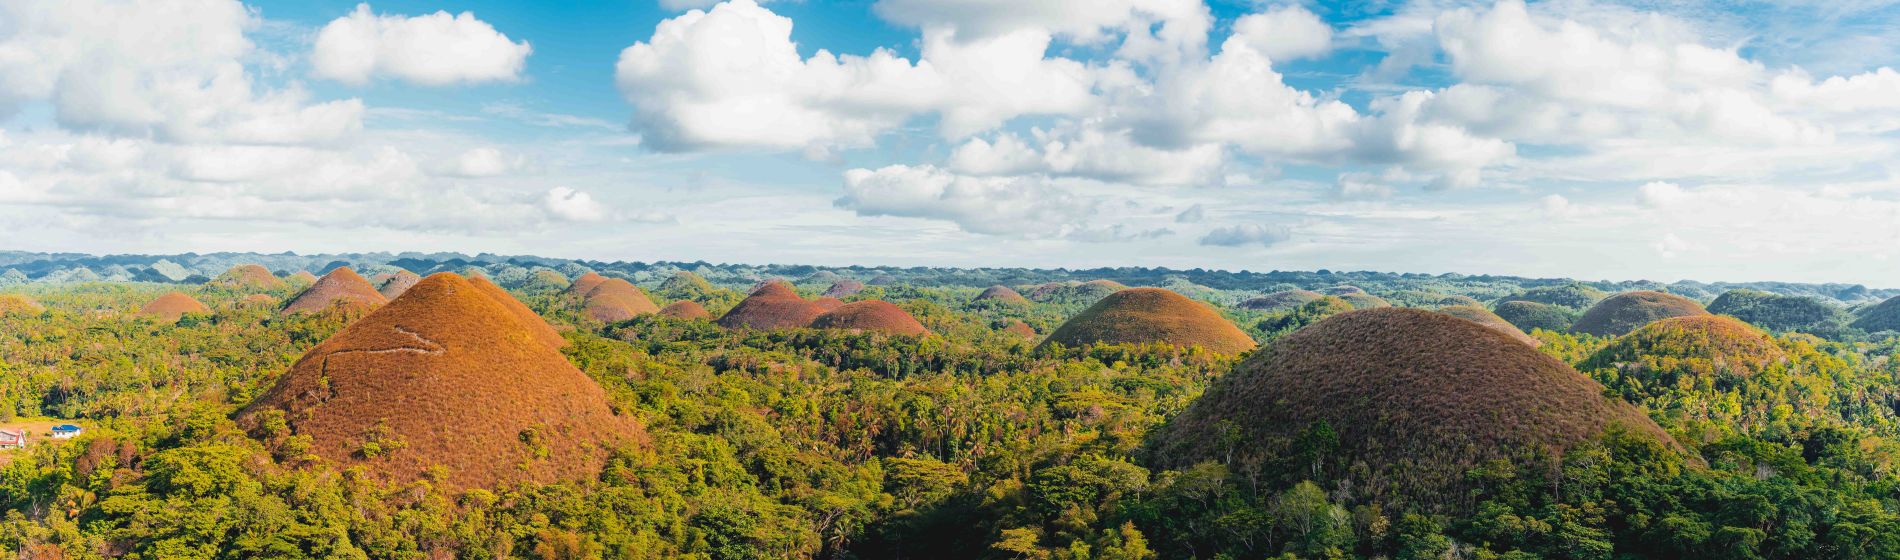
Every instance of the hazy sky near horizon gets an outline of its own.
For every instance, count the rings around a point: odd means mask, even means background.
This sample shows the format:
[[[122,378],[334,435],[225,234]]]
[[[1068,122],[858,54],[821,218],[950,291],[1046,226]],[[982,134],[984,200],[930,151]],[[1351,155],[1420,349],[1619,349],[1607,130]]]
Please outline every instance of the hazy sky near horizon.
[[[1900,288],[1900,4],[1888,0],[1723,2],[1394,0],[1347,3],[1172,0],[679,0],[551,3],[402,1],[10,0],[0,3],[0,249],[103,253],[405,251],[497,252],[608,260],[1040,267],[1144,266],[1484,273],[1610,279],[1854,282]]]

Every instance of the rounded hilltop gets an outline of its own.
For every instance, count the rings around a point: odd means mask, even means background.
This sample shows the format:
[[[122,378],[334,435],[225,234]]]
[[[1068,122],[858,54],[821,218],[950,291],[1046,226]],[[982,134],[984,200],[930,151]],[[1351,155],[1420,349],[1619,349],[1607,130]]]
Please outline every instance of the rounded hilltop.
[[[1725,292],[1712,301],[1708,308],[1709,313],[1731,316],[1753,325],[1764,328],[1782,331],[1844,324],[1848,322],[1847,315],[1841,308],[1813,297],[1792,296],[1747,289],[1737,289]]]
[[[1498,300],[1499,303],[1514,301],[1525,301],[1580,310],[1587,308],[1605,299],[1609,295],[1601,290],[1579,282],[1530,288]]]
[[[360,466],[377,479],[399,484],[420,480],[434,469],[446,469],[445,483],[465,487],[484,487],[508,483],[592,479],[614,447],[641,443],[645,435],[636,421],[612,413],[603,390],[544,341],[547,323],[513,309],[520,303],[505,293],[452,273],[438,273],[426,278],[397,299],[353,323],[306,353],[271,389],[238,414],[239,423],[270,443],[293,435],[309,437],[308,452],[340,468]],[[290,433],[267,433],[274,417],[286,422]]]
[[[881,300],[863,300],[842,305],[816,317],[811,324],[813,328],[879,332],[887,334],[914,336],[925,336],[929,331],[907,312],[895,305]]]
[[[721,326],[728,328],[741,328],[761,330],[807,327],[822,313],[821,309],[811,302],[800,297],[789,284],[779,281],[771,281],[756,287],[748,297],[741,301],[715,322]]]
[[[1663,319],[1648,324],[1619,338],[1581,363],[1580,367],[1588,372],[1601,368],[1615,368],[1619,377],[1636,381],[1643,388],[1632,396],[1653,397],[1679,387],[1718,385],[1712,381],[1719,375],[1750,377],[1770,366],[1784,361],[1788,357],[1768,335],[1755,327],[1731,317],[1704,314]]]
[[[1028,299],[1014,289],[1000,285],[995,285],[985,289],[975,297],[972,301],[995,301],[1007,304],[1019,304],[1028,303]]]
[[[711,320],[711,315],[703,306],[696,302],[687,300],[670,303],[658,311],[659,315],[676,319],[693,320]]]
[[[286,286],[286,282],[273,274],[263,266],[255,264],[241,264],[232,267],[210,281],[210,285],[235,290],[273,290]]]
[[[1571,327],[1571,332],[1603,336],[1620,336],[1657,320],[1668,318],[1708,314],[1699,303],[1681,296],[1655,291],[1633,291],[1616,294],[1597,303],[1582,314]]]
[[[1355,309],[1367,309],[1388,307],[1392,306],[1390,302],[1378,296],[1362,292],[1356,292],[1354,293],[1346,293],[1335,296],[1351,305]]]
[[[838,280],[831,285],[822,295],[827,297],[836,298],[842,298],[854,295],[863,290],[866,286],[862,282],[852,279],[847,278]]]
[[[387,299],[373,287],[371,283],[349,267],[337,267],[324,275],[298,295],[288,302],[282,311],[287,314],[322,311],[338,305],[359,310],[370,310],[387,303]]]
[[[1246,359],[1177,417],[1152,435],[1149,452],[1157,468],[1184,468],[1206,461],[1265,466],[1267,475],[1290,483],[1314,478],[1323,487],[1347,486],[1376,500],[1429,506],[1456,502],[1470,469],[1501,458],[1532,468],[1570,448],[1596,438],[1614,426],[1653,438],[1661,445],[1673,445],[1664,432],[1635,407],[1603,396],[1603,387],[1567,365],[1491,328],[1445,314],[1406,308],[1383,308],[1338,314],[1290,334]],[[1329,446],[1323,457],[1301,459],[1315,441]]]
[[[394,299],[421,281],[421,277],[415,273],[407,270],[399,270],[381,281],[377,286],[377,291],[387,299]]]
[[[1870,332],[1893,331],[1900,331],[1900,296],[1888,299],[1861,311],[1856,319],[1850,326]]]
[[[209,308],[195,298],[178,291],[171,291],[159,296],[142,307],[139,312],[142,315],[154,318],[165,323],[175,323],[186,314],[212,312]]]
[[[1528,301],[1505,301],[1497,304],[1493,311],[1496,315],[1525,332],[1530,332],[1539,328],[1554,332],[1564,332],[1569,330],[1573,322],[1575,311],[1553,305]]]
[[[1067,321],[1050,334],[1044,344],[1056,343],[1073,347],[1099,343],[1118,344],[1124,343],[1135,344],[1162,343],[1180,347],[1200,346],[1217,353],[1238,354],[1254,348],[1255,343],[1249,336],[1205,304],[1162,288],[1129,288],[1110,294]]]
[[[1324,294],[1307,290],[1286,290],[1251,298],[1242,302],[1237,306],[1243,309],[1268,312],[1283,312],[1295,309],[1326,296]]]
[[[606,323],[614,323],[627,320],[639,315],[654,313],[660,310],[644,292],[625,279],[609,278],[596,283],[583,297],[584,304],[583,313],[589,318]]]
[[[1515,340],[1534,347],[1540,346],[1542,342],[1519,329],[1514,325],[1488,310],[1481,307],[1469,305],[1454,305],[1438,309],[1438,312],[1470,321],[1508,336]]]

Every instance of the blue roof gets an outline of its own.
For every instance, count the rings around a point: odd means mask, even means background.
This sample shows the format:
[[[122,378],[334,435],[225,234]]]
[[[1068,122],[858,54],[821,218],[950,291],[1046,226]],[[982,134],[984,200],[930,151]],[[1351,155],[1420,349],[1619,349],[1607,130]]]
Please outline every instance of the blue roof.
[[[58,425],[51,428],[52,431],[80,431],[81,427],[70,424],[61,424],[63,425]]]

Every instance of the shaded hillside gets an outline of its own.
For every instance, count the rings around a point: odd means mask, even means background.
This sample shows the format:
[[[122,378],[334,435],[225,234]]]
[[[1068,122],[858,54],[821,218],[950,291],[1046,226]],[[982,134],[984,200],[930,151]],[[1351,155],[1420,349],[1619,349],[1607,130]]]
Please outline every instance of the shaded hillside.
[[[1519,329],[1514,325],[1495,314],[1481,307],[1466,305],[1456,305],[1439,308],[1438,312],[1470,321],[1504,334],[1533,347],[1541,346],[1542,342]]]
[[[1653,291],[1637,291],[1621,293],[1607,298],[1593,306],[1580,316],[1571,327],[1572,332],[1603,336],[1620,336],[1657,320],[1674,317],[1708,314],[1699,303],[1681,296]]]
[[[371,310],[388,302],[368,281],[348,267],[334,268],[286,304],[282,312],[289,314],[320,311],[340,306],[361,310]]]
[[[1511,301],[1526,301],[1581,310],[1591,307],[1608,296],[1604,291],[1581,283],[1569,283],[1560,285],[1535,287],[1500,299],[1499,303]]]
[[[896,335],[917,336],[928,334],[928,330],[907,312],[895,305],[881,300],[864,300],[841,305],[818,316],[811,324],[812,328],[879,332]]]
[[[1288,290],[1252,298],[1239,303],[1238,307],[1245,309],[1268,312],[1283,312],[1298,308],[1308,303],[1326,296],[1317,292],[1305,290]]]
[[[1858,318],[1852,323],[1853,327],[1870,332],[1891,331],[1900,331],[1900,295],[1863,310],[1858,314]]]
[[[364,317],[309,351],[265,394],[239,414],[240,423],[270,444],[281,445],[291,435],[309,437],[308,452],[340,467],[362,466],[374,477],[403,484],[421,478],[432,469],[445,468],[445,482],[474,488],[519,481],[549,482],[595,477],[612,447],[639,443],[644,436],[637,423],[610,411],[603,390],[533,334],[546,324],[533,325],[488,291],[451,272],[432,275],[393,302]],[[273,432],[273,418],[287,422],[288,432]]]
[[[696,302],[689,300],[684,300],[671,303],[663,307],[658,311],[659,315],[678,319],[693,320],[711,320],[711,315],[705,308]]]
[[[421,281],[421,276],[406,270],[399,270],[378,284],[377,291],[387,299],[394,299]]]
[[[1752,290],[1731,290],[1716,298],[1707,309],[1712,313],[1731,316],[1756,326],[1778,331],[1822,329],[1844,325],[1849,322],[1849,317],[1843,309],[1811,297],[1787,296]]]
[[[1368,309],[1386,307],[1390,307],[1391,303],[1384,299],[1370,294],[1362,293],[1347,293],[1336,296],[1350,304],[1356,309]]]
[[[1633,406],[1604,398],[1602,387],[1568,366],[1498,332],[1466,320],[1424,310],[1391,308],[1345,312],[1286,336],[1246,360],[1151,438],[1151,461],[1161,468],[1186,468],[1203,461],[1222,462],[1237,470],[1259,465],[1269,477],[1288,483],[1314,478],[1326,489],[1349,483],[1357,496],[1429,509],[1463,509],[1473,505],[1459,498],[1467,470],[1498,458],[1532,467],[1539,460],[1596,438],[1614,424],[1667,442],[1667,435]]]
[[[840,279],[834,283],[821,294],[826,297],[839,298],[849,297],[856,294],[864,289],[865,285],[857,280],[847,279]]]
[[[804,327],[809,326],[822,311],[815,305],[797,295],[790,286],[781,282],[769,282],[761,286],[715,322],[725,328],[746,328],[764,330]]]
[[[1029,303],[1028,299],[1015,290],[1005,286],[995,285],[985,289],[975,297],[973,301],[995,301],[1008,304],[1020,304]]]
[[[286,285],[284,281],[273,274],[263,266],[255,264],[242,264],[228,269],[212,280],[209,284],[218,287],[235,290],[272,290],[281,288]]]
[[[1200,346],[1217,353],[1236,354],[1252,349],[1255,344],[1249,336],[1217,313],[1209,306],[1164,289],[1154,288],[1130,288],[1113,293],[1070,319],[1052,333],[1043,344],[1055,343],[1075,347],[1096,343],[1133,344],[1163,343],[1181,347]]]
[[[1560,306],[1528,301],[1515,300],[1498,303],[1493,311],[1498,316],[1524,332],[1540,329],[1555,332],[1566,332],[1571,328],[1576,315],[1575,311]]]

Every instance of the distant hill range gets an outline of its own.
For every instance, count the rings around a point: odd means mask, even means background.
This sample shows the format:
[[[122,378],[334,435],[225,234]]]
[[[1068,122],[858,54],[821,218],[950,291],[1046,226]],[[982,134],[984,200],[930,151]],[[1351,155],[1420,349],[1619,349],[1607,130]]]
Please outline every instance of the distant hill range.
[[[406,270],[420,275],[476,270],[509,288],[529,281],[537,270],[553,270],[571,279],[591,271],[647,287],[655,286],[681,271],[693,272],[713,283],[743,289],[766,279],[781,278],[822,291],[840,279],[852,279],[875,285],[894,283],[921,286],[986,288],[994,285],[1019,286],[1109,279],[1130,286],[1162,286],[1187,294],[1198,289],[1203,298],[1230,305],[1264,293],[1350,284],[1379,294],[1410,290],[1465,296],[1488,302],[1531,288],[1579,283],[1610,293],[1638,290],[1663,291],[1706,302],[1732,289],[1749,289],[1776,294],[1825,298],[1851,305],[1875,302],[1900,294],[1900,288],[1869,288],[1860,284],[1764,282],[1726,282],[1582,281],[1564,278],[1530,278],[1511,276],[1316,270],[1263,272],[1135,267],[1079,269],[904,267],[721,264],[702,262],[612,262],[509,255],[444,253],[350,253],[332,254],[190,253],[167,255],[102,255],[0,251],[0,286],[35,282],[58,283],[105,281],[193,284],[205,282],[236,265],[257,263],[279,275],[305,270],[319,275],[346,265],[367,277]]]

